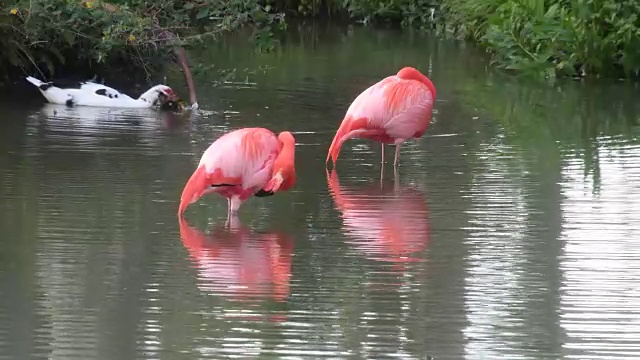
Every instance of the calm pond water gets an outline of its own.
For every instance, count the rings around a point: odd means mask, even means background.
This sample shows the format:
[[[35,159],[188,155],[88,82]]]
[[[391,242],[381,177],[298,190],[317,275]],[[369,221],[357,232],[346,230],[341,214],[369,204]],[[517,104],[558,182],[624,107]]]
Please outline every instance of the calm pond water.
[[[0,359],[100,359],[291,358],[516,359],[636,359],[640,357],[640,121],[639,89],[622,83],[535,84],[490,72],[486,60],[474,50],[455,42],[399,32],[316,27],[292,34],[275,53],[256,54],[244,37],[231,37],[190,56],[196,64],[201,113],[178,115],[143,110],[67,109],[46,104],[34,89],[27,104],[1,103],[0,152]],[[211,196],[189,207],[183,224],[176,217],[180,192],[202,153],[221,133],[249,125],[292,130],[297,138],[298,185],[292,192],[248,201],[226,229],[226,200]],[[404,65],[415,65],[429,74],[439,90],[434,119],[424,138],[403,147],[399,183],[394,185],[390,162],[382,185],[379,180],[379,144],[350,140],[340,157],[337,172],[325,173],[325,153],[348,105],[361,90]],[[170,75],[168,82],[186,96],[179,73]]]

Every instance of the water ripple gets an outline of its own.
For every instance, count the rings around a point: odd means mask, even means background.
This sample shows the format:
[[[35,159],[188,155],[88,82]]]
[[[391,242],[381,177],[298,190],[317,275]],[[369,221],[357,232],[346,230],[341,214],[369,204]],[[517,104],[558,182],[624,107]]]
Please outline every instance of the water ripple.
[[[253,234],[251,229],[242,225],[237,217],[233,217],[224,228],[213,229],[208,236],[189,226],[185,219],[180,218],[180,232],[183,244],[189,251],[195,263],[198,273],[198,287],[203,291],[225,296],[234,300],[248,300],[255,297],[259,298],[267,297],[277,301],[285,301],[289,294],[289,281],[291,274],[291,256],[293,248],[292,239],[287,234],[279,233]]]
[[[527,175],[514,160],[522,155],[515,148],[487,144],[479,155],[477,166],[469,194],[472,206],[465,211],[471,218],[466,228],[468,252],[465,303],[469,323],[464,332],[468,342],[466,348],[467,358],[474,359],[490,358],[495,359],[529,359],[553,351],[547,348],[534,348],[531,337],[535,329],[530,327],[542,319],[534,319],[535,314],[524,316],[519,315],[535,306],[536,298],[547,292],[544,276],[530,272],[529,260],[521,254],[530,252],[529,243],[535,241],[528,233],[530,217],[530,198],[526,192]]]
[[[640,221],[637,215],[640,211],[640,166],[640,147],[632,144],[626,145],[617,140],[614,146],[604,146],[598,150],[598,170],[585,178],[585,168],[581,161],[568,154],[562,174],[563,180],[561,185],[564,198],[562,209],[563,215],[563,228],[561,238],[564,244],[563,254],[560,258],[560,268],[563,272],[560,305],[560,323],[566,334],[564,349],[567,358],[578,359],[618,359],[640,357],[640,312],[636,300],[640,295],[640,244],[637,240],[640,236]],[[594,181],[600,190],[595,195],[591,190]],[[612,140],[604,137],[601,142],[605,145]]]
[[[371,259],[386,261],[397,263],[418,261],[420,257],[413,257],[426,249],[429,239],[428,212],[423,198],[423,194],[418,190],[396,184],[394,188],[373,185],[358,189],[341,186],[336,171],[327,174],[328,185],[337,207],[341,212],[344,224],[344,232],[349,235],[349,242]]]

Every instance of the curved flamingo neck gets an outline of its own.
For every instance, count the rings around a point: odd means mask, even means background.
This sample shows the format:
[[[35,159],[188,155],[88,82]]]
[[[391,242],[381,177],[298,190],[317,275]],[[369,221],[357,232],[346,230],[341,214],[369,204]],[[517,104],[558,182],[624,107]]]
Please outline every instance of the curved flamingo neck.
[[[279,133],[278,137],[279,145],[279,153],[274,164],[274,173],[281,171],[284,176],[284,180],[281,189],[286,190],[290,188],[294,185],[296,180],[295,173],[295,139],[291,133],[287,131]]]
[[[424,75],[416,69],[412,67],[405,67],[396,74],[399,78],[407,80],[414,80],[419,81],[427,86],[433,97],[434,101],[436,97],[436,91],[435,87],[429,78]]]
[[[277,138],[279,142],[282,149],[287,149],[290,151],[295,149],[295,139],[291,133],[287,131],[285,131],[280,133]]]

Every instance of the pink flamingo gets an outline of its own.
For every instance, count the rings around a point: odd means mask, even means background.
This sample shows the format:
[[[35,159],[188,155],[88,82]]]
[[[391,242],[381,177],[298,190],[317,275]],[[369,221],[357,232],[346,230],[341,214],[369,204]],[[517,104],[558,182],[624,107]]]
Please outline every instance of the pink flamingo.
[[[214,292],[231,300],[247,301],[262,299],[272,299],[279,302],[286,301],[290,293],[290,283],[292,260],[292,254],[294,246],[293,240],[288,234],[280,232],[256,233],[239,222],[237,215],[232,215],[227,229],[220,227],[215,228],[207,235],[201,231],[191,227],[183,217],[179,218],[180,233],[183,244],[190,254],[198,274],[199,286],[201,290]]]
[[[182,192],[178,215],[181,216],[188,206],[204,195],[210,193],[217,193],[228,198],[228,215],[235,214],[243,203],[253,196],[261,197],[273,195],[276,191],[286,191],[295,185],[296,178],[295,167],[295,139],[289,131],[282,132],[277,136],[269,130],[262,128],[244,128],[224,134],[216,140],[204,153],[196,169],[187,182]]]
[[[349,138],[368,138],[382,143],[382,157],[381,166],[384,167],[384,143],[395,143],[396,147],[394,165],[397,170],[400,145],[408,139],[421,137],[428,127],[432,114],[432,110],[436,95],[436,90],[432,82],[424,75],[413,67],[404,67],[395,75],[387,77],[362,92],[351,104],[332,142],[327,155],[326,162],[331,158],[334,167],[343,144]]]

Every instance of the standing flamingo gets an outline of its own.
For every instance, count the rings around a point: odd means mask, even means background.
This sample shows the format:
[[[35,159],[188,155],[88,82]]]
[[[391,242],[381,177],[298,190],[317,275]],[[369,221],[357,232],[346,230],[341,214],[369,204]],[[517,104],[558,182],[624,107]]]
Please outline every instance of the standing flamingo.
[[[395,75],[387,77],[362,92],[351,104],[330,146],[326,160],[327,164],[330,158],[335,166],[340,150],[344,142],[351,138],[368,138],[382,143],[382,158],[381,165],[384,166],[384,143],[395,143],[396,147],[394,165],[395,170],[398,164],[400,145],[408,139],[421,137],[428,127],[432,114],[432,110],[436,95],[436,90],[432,82],[424,75],[413,67],[404,67]]]
[[[253,195],[260,197],[273,195],[276,191],[285,191],[294,186],[296,178],[295,169],[295,139],[289,131],[282,132],[277,136],[272,132],[263,128],[243,128],[226,134],[217,139],[204,153],[197,168],[191,176],[184,188],[181,197],[178,213],[180,217],[188,206],[204,195],[210,193],[217,193],[228,198],[228,215],[235,214],[243,203]]]

